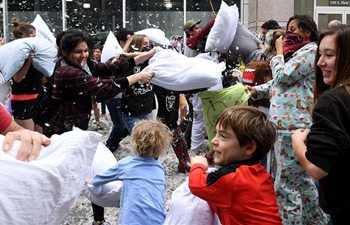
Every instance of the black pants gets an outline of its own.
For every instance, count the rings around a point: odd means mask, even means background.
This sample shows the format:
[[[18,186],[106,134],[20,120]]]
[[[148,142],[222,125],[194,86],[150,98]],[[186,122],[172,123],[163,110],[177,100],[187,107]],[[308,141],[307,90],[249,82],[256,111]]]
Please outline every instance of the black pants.
[[[104,221],[104,208],[95,204],[92,202],[91,201],[92,207],[94,220],[97,221]]]

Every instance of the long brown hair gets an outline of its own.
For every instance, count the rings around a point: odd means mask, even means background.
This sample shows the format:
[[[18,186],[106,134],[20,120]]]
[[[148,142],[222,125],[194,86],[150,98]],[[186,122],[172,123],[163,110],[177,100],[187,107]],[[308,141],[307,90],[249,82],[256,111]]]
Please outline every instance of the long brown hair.
[[[125,45],[124,50],[124,51],[129,53],[134,52],[141,52],[143,48],[144,39],[146,36],[144,35],[136,34],[132,36],[133,37],[129,39]]]
[[[20,21],[16,19],[12,19],[11,22],[15,28],[12,31],[13,34],[16,40],[17,39],[27,37],[28,37],[36,30],[34,26],[28,23],[20,22]]]
[[[321,33],[318,45],[318,50],[316,54],[315,65],[315,94],[314,101],[316,102],[319,98],[322,93],[329,89],[334,89],[345,86],[349,92],[350,86],[349,88],[350,82],[350,56],[349,52],[350,46],[350,25],[340,25],[332,29],[327,30]],[[321,69],[316,65],[319,60],[320,56],[319,51],[319,47],[321,42],[324,37],[333,35],[335,36],[336,48],[336,57],[335,66],[334,70],[335,70],[334,78],[331,85],[328,85],[323,82],[323,77]]]

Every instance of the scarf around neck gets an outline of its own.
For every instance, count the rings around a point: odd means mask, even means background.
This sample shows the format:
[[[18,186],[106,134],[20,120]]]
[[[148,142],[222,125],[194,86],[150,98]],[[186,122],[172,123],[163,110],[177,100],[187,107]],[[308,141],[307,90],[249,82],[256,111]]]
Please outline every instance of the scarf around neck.
[[[283,50],[284,57],[285,59],[289,59],[293,54],[294,53],[302,47],[307,44],[310,43],[310,40],[305,39],[304,37],[298,34],[294,33],[288,30],[284,39]]]

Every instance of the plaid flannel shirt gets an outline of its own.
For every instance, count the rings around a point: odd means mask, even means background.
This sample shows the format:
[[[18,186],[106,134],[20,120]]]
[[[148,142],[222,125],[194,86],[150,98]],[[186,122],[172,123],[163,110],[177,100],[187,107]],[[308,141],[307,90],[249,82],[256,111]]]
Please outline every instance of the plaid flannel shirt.
[[[83,129],[87,129],[89,120],[91,115],[92,103],[94,101],[102,101],[115,96],[121,92],[121,90],[117,84],[128,83],[126,77],[134,67],[135,63],[133,58],[129,59],[121,55],[117,60],[94,64],[90,69],[92,72],[92,76],[82,69],[71,65],[65,65],[58,67],[55,71],[52,97],[58,100],[59,107],[57,113],[54,115],[49,124],[49,129],[53,133],[59,134],[71,130],[73,126]]]

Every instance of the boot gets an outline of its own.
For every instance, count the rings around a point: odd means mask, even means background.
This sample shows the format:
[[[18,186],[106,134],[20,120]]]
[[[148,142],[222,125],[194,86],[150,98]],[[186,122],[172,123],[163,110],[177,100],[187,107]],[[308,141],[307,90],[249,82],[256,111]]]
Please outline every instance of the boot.
[[[174,130],[173,137],[172,146],[177,157],[179,161],[178,170],[179,173],[184,173],[189,172],[191,167],[190,162],[190,158],[188,152],[187,144],[185,139],[182,134],[180,126]]]

